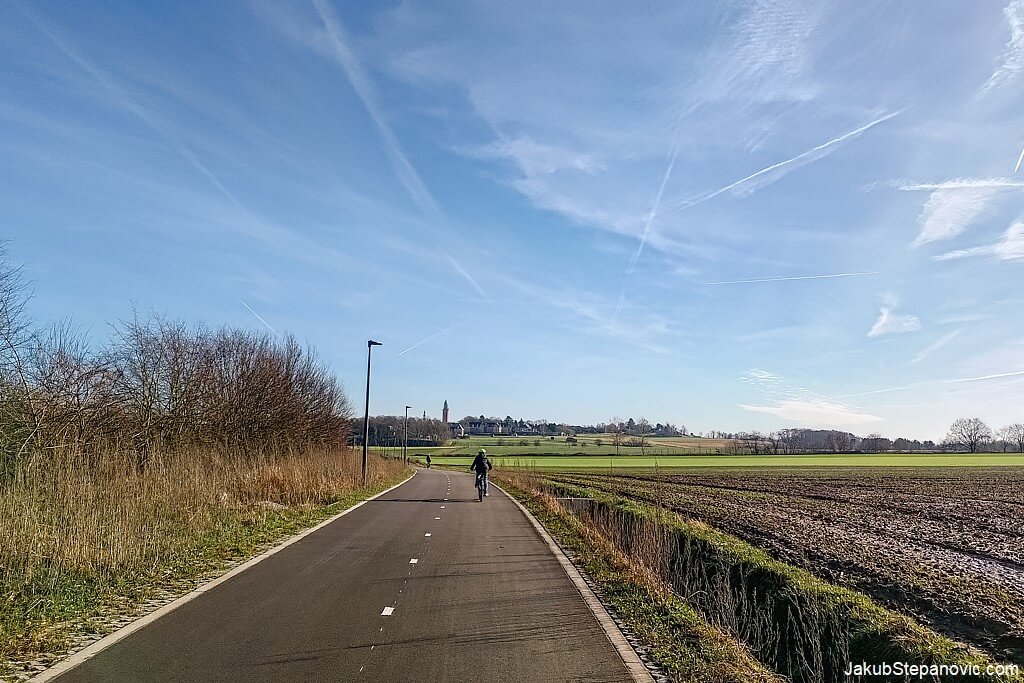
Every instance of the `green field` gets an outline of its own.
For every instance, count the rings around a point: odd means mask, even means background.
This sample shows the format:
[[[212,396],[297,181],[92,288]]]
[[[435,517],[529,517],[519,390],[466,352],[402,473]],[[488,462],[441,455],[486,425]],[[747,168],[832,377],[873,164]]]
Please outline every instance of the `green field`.
[[[609,434],[589,434],[576,436],[577,444],[568,443],[565,437],[492,437],[474,436],[464,439],[453,440],[447,447],[409,447],[409,454],[423,455],[430,453],[432,458],[439,456],[475,455],[480,448],[484,448],[490,456],[514,455],[521,456],[547,456],[552,455],[583,456],[614,455],[617,450]],[[649,437],[644,448],[619,444],[619,454],[623,456],[641,456],[641,449],[646,456],[671,456],[683,454],[703,454],[716,453],[729,444],[725,440],[690,437]],[[395,452],[395,448],[390,447],[386,450],[390,454]],[[373,448],[379,452],[383,452],[383,448]]]
[[[522,454],[495,457],[488,448],[488,454],[496,467],[522,467],[570,470],[576,469],[685,468],[712,467],[949,467],[1003,466],[1024,467],[1024,455],[1017,453],[1009,454],[995,453],[975,454],[880,454],[876,455],[844,454],[824,454],[773,456],[693,455],[653,456],[597,456],[585,455],[569,456],[551,455],[547,456]],[[454,456],[431,453],[432,464],[439,465],[470,467],[472,456]],[[424,463],[425,454],[418,449],[409,453],[417,462]]]

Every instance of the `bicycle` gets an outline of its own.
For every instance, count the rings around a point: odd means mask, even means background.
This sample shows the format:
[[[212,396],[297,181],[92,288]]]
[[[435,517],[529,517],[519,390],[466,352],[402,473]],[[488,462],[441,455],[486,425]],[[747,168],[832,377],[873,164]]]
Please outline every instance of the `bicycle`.
[[[478,502],[482,502],[487,492],[487,473],[482,474],[478,474],[476,481],[476,486],[478,493]]]

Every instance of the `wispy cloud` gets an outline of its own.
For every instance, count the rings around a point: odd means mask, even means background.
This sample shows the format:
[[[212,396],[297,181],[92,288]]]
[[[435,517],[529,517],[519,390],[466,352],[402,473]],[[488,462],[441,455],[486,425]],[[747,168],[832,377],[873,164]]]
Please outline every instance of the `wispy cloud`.
[[[977,187],[951,190],[938,190],[932,193],[922,209],[919,219],[920,230],[912,245],[917,246],[932,242],[949,239],[963,233],[986,210],[997,193],[997,189],[986,187]]]
[[[941,337],[934,342],[918,352],[910,362],[911,366],[924,360],[933,353],[946,345],[962,333],[962,330],[956,330]]]
[[[995,199],[1004,191],[1024,188],[1024,182],[1007,178],[957,178],[940,182],[918,182],[894,181],[889,184],[902,191],[913,191],[926,190],[932,193],[917,219],[922,228],[911,245],[915,247],[956,237],[963,232],[986,211]]]
[[[792,399],[780,402],[774,405],[760,405],[738,404],[738,407],[749,411],[770,414],[788,421],[810,425],[836,427],[880,422],[883,418],[859,411],[839,402],[822,398],[815,400]]]
[[[607,303],[585,291],[576,290],[563,286],[541,286],[534,283],[502,276],[503,280],[510,286],[530,297],[583,322],[588,330],[597,334],[621,341],[625,341],[655,353],[668,353],[669,349],[656,340],[669,333],[669,326],[666,320],[656,315],[649,315],[644,319],[618,320],[616,315],[609,315]],[[621,295],[615,312],[622,308],[623,299]]]
[[[399,178],[412,200],[431,218],[439,218],[440,210],[436,201],[409,160],[393,131],[384,118],[376,90],[358,58],[349,46],[349,41],[344,29],[326,0],[313,0],[313,4],[323,23],[337,60],[367,112],[370,116],[385,144]]]
[[[460,321],[444,329],[430,335],[424,338],[412,345],[396,354],[396,357],[401,356],[410,351],[432,340],[456,329],[462,325],[465,321]]]
[[[715,50],[702,77],[696,81],[690,99],[698,104],[706,102],[716,103],[723,101],[757,104],[783,101],[802,102],[812,99],[817,91],[808,74],[810,64],[808,42],[820,23],[821,13],[809,4],[791,0],[757,0],[744,5],[744,12],[732,28],[730,39]]]
[[[987,256],[1003,261],[1024,260],[1024,222],[1019,221],[1009,226],[1000,240],[994,244],[978,246],[965,249],[955,250],[935,256],[935,260],[945,261],[980,256]]]
[[[592,155],[577,152],[566,148],[538,142],[528,135],[520,135],[513,138],[503,136],[488,144],[469,147],[457,147],[456,151],[466,156],[479,159],[506,159],[512,161],[525,176],[545,175],[568,169],[590,174],[600,171],[602,166]]]
[[[915,332],[921,328],[921,324],[919,320],[916,316],[908,314],[897,314],[890,307],[884,306],[880,309],[879,316],[869,331],[867,336],[871,338],[892,334]]]
[[[725,285],[738,284],[761,283],[790,281],[811,280],[828,279],[876,275],[876,272],[855,272],[851,273],[844,273],[817,275],[747,279],[742,280],[714,281],[703,283],[706,285]]]
[[[980,94],[984,95],[1016,78],[1024,69],[1024,0],[1013,0],[1003,11],[1010,29],[1010,38],[1004,48],[1000,65],[985,83]]]
[[[759,369],[755,369],[746,373],[740,378],[766,401],[760,404],[737,404],[744,410],[772,415],[791,422],[815,426],[836,427],[871,423],[881,421],[881,417],[862,412],[848,405],[821,395],[799,386],[783,376]]]
[[[888,184],[901,191],[920,191],[968,189],[982,188],[987,189],[1001,189],[1024,188],[1024,182],[1014,180],[1006,178],[982,178],[978,179],[966,178],[960,178],[936,183],[912,183],[905,181],[893,181]]]
[[[980,179],[961,178],[937,183],[910,183],[903,181],[895,181],[889,184],[901,191],[931,191],[930,195],[923,207],[918,219],[919,233],[911,245],[916,246],[952,238],[961,234],[984,213],[1002,192],[1024,189],[1024,182],[1003,178],[984,178]]]
[[[678,212],[697,205],[730,191],[740,195],[748,195],[778,180],[790,172],[800,167],[826,157],[846,142],[858,136],[877,125],[902,114],[903,109],[882,116],[862,126],[830,140],[793,157],[769,166],[716,190],[679,204],[674,210]]]

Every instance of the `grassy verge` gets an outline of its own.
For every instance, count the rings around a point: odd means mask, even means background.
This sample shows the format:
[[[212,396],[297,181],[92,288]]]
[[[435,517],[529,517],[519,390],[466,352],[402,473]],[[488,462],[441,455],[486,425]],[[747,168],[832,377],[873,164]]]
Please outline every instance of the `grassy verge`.
[[[0,487],[0,677],[8,677],[50,663],[80,642],[115,629],[126,617],[148,611],[146,601],[164,601],[295,534],[402,480],[409,471],[396,462],[372,458],[367,486],[361,487],[357,459],[350,453],[308,452],[227,460],[201,453],[171,454],[156,461],[144,472],[107,465],[87,468],[71,462],[41,466]]]
[[[947,667],[942,681],[1024,681],[1019,674],[975,676],[963,673],[962,666],[984,671],[995,662],[983,654],[939,635],[905,616],[880,607],[864,595],[826,583],[803,570],[775,561],[762,551],[703,524],[688,521],[661,509],[576,486],[553,486],[540,476],[506,471],[503,475],[520,491],[532,491],[535,498],[551,500],[564,524],[575,525],[583,536],[608,547],[605,552],[616,552],[652,584],[683,598],[686,608],[739,641],[768,669],[795,681],[846,681],[843,672],[849,662],[898,662]],[[570,511],[556,502],[552,494],[578,498]],[[911,680],[903,677],[892,677],[886,680]]]
[[[698,613],[684,603],[640,565],[634,562],[568,512],[551,497],[531,490],[515,477],[499,476],[501,485],[520,500],[544,525],[562,546],[573,553],[578,564],[598,586],[606,603],[650,653],[653,659],[674,681],[722,683],[776,683],[783,680],[766,669],[730,636],[708,624]]]

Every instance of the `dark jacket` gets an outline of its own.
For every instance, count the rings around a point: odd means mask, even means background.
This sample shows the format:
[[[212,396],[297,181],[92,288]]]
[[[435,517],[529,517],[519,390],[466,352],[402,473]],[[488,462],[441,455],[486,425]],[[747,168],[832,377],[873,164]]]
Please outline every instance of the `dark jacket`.
[[[489,460],[486,455],[482,455],[478,454],[472,464],[470,469],[478,474],[485,474],[492,468],[492,464]]]

